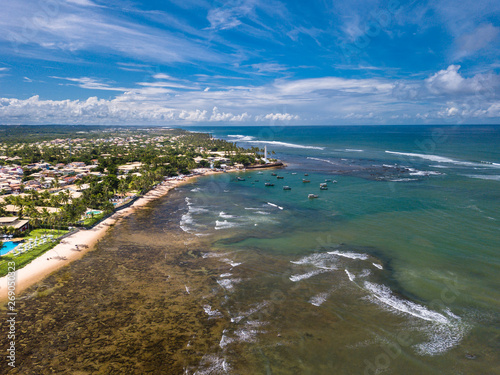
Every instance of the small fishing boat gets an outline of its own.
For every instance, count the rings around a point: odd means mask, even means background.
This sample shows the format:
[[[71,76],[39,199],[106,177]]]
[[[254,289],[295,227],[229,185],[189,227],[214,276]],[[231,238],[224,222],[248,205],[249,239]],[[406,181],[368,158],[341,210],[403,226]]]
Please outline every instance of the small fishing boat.
[[[320,183],[320,187],[326,187],[327,185],[327,183]]]
[[[308,173],[305,173],[304,176],[308,176]]]
[[[289,186],[283,186],[283,190],[291,190],[291,187]]]
[[[245,181],[245,178],[239,177],[237,177],[237,180],[240,181]]]
[[[284,179],[284,177],[282,176],[277,176],[277,179]]]
[[[330,179],[325,179],[325,182],[332,182],[332,180]]]
[[[269,182],[266,182],[265,185],[266,187],[273,186],[274,186],[274,184]]]
[[[270,174],[273,176],[277,176],[277,174],[273,172],[273,173]]]
[[[293,175],[294,175],[298,174],[295,172],[290,173]]]
[[[314,194],[309,194],[308,197],[310,199],[318,198],[318,195]]]
[[[320,190],[328,190],[328,187],[326,186],[320,186]]]
[[[310,180],[303,179],[302,182],[305,183],[310,183]]]
[[[256,174],[258,174],[262,175],[264,173],[260,171]]]

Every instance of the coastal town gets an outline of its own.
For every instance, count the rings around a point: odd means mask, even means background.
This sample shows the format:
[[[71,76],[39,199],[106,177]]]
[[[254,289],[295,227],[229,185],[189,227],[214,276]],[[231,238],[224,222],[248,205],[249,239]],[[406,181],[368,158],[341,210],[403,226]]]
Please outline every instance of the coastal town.
[[[27,263],[56,245],[58,236],[65,235],[76,228],[90,228],[115,212],[126,207],[155,187],[171,181],[178,181],[190,176],[255,166],[265,165],[267,161],[263,151],[257,148],[243,149],[230,142],[214,138],[209,134],[189,132],[177,129],[133,127],[73,127],[61,136],[60,128],[52,134],[50,127],[11,127],[0,130],[6,136],[0,137],[0,239],[1,243],[0,276],[2,271],[2,264],[11,259],[23,259]],[[40,251],[26,251],[27,247],[21,244],[36,241]],[[51,241],[41,241],[43,232],[44,240],[50,235]],[[37,138],[34,132],[40,132]]]

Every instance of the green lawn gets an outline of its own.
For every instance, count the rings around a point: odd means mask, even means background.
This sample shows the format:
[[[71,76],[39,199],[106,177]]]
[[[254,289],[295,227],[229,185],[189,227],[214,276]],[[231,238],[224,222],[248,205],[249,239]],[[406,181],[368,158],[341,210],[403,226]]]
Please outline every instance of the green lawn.
[[[90,218],[86,218],[83,223],[84,226],[87,227],[91,226],[100,220],[105,216],[105,213],[100,213],[102,214],[94,215],[94,216]]]
[[[35,229],[30,232],[28,236],[24,237],[25,240],[29,240],[29,238],[33,238],[40,237],[45,234],[51,234],[56,238],[68,233],[68,230],[63,230],[43,229]]]
[[[11,253],[4,255],[0,257],[0,277],[7,275],[8,271],[8,262],[15,262],[16,266],[16,270],[20,269],[31,262],[31,261],[40,256],[58,244],[60,242],[57,240],[54,242],[46,243],[26,252],[19,255],[15,256]],[[55,239],[69,232],[66,230],[38,229],[31,231],[28,236],[24,237],[25,241],[29,240],[31,238],[39,237],[43,234],[53,234]]]

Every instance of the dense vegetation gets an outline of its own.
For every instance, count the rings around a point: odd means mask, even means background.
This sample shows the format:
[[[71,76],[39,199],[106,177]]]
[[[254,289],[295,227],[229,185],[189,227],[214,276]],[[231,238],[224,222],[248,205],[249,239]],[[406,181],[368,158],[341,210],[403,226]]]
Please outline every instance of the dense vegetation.
[[[262,151],[257,148],[247,149],[240,148],[234,143],[212,138],[210,134],[192,133],[179,129],[134,127],[62,126],[0,126],[0,157],[0,165],[20,165],[23,169],[22,184],[34,179],[34,174],[43,170],[32,165],[44,161],[49,164],[48,169],[52,170],[56,164],[63,163],[82,162],[88,165],[96,165],[93,170],[101,175],[89,174],[80,177],[73,183],[79,188],[83,187],[81,197],[72,197],[70,192],[59,189],[60,177],[55,177],[51,184],[51,189],[41,191],[31,190],[22,195],[5,195],[0,203],[0,216],[5,215],[4,208],[8,203],[17,207],[19,217],[29,217],[32,227],[44,227],[60,225],[81,225],[83,216],[89,209],[102,211],[106,214],[115,210],[111,200],[127,195],[143,193],[162,181],[166,177],[182,174],[189,174],[192,169],[199,167],[209,167],[212,161],[215,168],[224,163],[216,159],[225,158],[225,164],[231,165],[237,163],[247,165],[255,163],[257,159],[263,156]],[[128,163],[137,163],[138,167],[126,173],[120,171],[119,167]],[[48,207],[56,208],[59,212],[49,212]],[[3,231],[12,233],[12,229],[3,227]]]

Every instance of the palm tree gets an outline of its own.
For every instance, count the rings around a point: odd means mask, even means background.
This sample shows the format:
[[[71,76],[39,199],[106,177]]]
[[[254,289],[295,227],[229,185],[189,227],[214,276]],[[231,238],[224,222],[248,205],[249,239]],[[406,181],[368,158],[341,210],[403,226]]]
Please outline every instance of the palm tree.
[[[24,208],[26,203],[24,199],[21,196],[17,195],[12,197],[12,204],[17,207],[19,208],[18,213],[18,217],[21,218],[22,218]]]
[[[32,227],[37,227],[38,225],[38,221],[40,217],[40,213],[36,208],[33,203],[30,202],[30,203],[27,207],[26,211],[26,215],[33,221]]]

